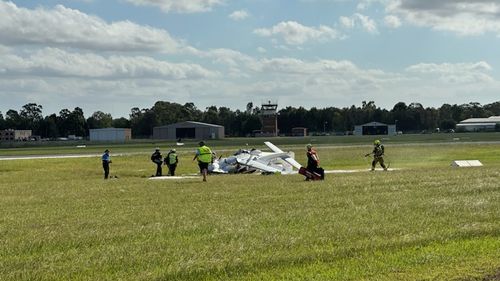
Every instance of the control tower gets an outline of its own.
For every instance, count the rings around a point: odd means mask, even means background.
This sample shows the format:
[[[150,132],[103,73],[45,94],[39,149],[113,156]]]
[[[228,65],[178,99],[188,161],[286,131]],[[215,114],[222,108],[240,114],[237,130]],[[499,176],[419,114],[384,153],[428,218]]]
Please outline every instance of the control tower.
[[[277,115],[278,117],[277,110],[278,104],[275,102],[268,101],[267,103],[262,103],[260,114],[262,125],[261,132],[262,136],[274,136],[272,137],[278,136],[278,132],[279,132],[278,128]]]

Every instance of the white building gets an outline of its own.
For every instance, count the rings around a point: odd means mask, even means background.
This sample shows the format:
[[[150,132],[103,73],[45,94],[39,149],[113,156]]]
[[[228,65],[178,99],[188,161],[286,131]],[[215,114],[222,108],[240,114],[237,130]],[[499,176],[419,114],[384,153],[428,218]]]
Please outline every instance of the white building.
[[[488,118],[472,118],[461,121],[456,127],[457,131],[473,132],[482,131],[494,131],[496,130],[496,126],[499,125],[500,127],[500,116],[492,116]]]
[[[25,141],[30,140],[30,139],[32,135],[32,130],[20,130],[8,129],[6,130],[0,130],[0,141]]]
[[[119,142],[124,142],[130,140],[131,140],[131,129],[129,128],[104,128],[100,129],[90,129],[89,132],[90,137],[90,141],[98,141]]]

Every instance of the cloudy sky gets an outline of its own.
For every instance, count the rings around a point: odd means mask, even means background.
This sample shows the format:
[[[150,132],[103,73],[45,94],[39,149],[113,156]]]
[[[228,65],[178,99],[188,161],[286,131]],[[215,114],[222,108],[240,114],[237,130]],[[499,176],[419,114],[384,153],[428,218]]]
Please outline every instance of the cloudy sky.
[[[259,104],[268,100],[277,101],[281,108],[287,106],[322,107],[360,105],[363,100],[373,100],[378,106],[389,109],[397,102],[419,102],[426,106],[437,107],[444,103],[459,104],[473,101],[485,104],[500,100],[500,0],[215,0],[72,0],[0,1],[0,111],[4,114],[9,109],[19,110],[25,103],[34,102],[44,106],[44,116],[65,108],[81,107],[87,116],[98,110],[110,113],[115,117],[127,117],[132,107],[149,108],[158,100],[181,103],[192,102],[200,109],[213,105],[243,110],[248,102]]]

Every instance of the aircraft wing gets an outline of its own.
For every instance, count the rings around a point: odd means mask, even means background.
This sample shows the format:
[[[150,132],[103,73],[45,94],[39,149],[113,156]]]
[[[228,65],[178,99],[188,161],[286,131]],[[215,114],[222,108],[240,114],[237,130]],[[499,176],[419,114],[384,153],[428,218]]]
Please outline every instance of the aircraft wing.
[[[289,157],[281,157],[282,159],[290,164],[294,167],[298,169],[299,169],[303,166],[294,159],[288,155],[287,156]],[[270,142],[269,141],[265,141],[267,142],[263,142],[274,152],[279,153],[284,153],[282,150]]]
[[[272,153],[258,157],[256,160],[260,162],[265,163],[271,161],[271,160],[279,158],[284,159],[290,157],[287,153],[281,152],[283,153]]]
[[[260,162],[253,160],[250,160],[246,161],[238,161],[238,163],[257,169],[267,172],[273,172],[271,173],[281,172],[281,170],[274,168]]]
[[[263,143],[267,145],[265,146],[267,146],[274,152],[279,153],[283,153],[283,151],[273,144],[271,142],[267,141]]]

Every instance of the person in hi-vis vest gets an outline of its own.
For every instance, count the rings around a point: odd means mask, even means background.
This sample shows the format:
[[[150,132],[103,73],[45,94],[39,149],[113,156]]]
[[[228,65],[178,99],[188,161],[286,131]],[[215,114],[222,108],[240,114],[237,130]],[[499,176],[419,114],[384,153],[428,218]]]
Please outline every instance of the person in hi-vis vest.
[[[199,146],[193,159],[193,161],[197,159],[198,161],[198,165],[200,169],[200,173],[201,173],[203,177],[203,181],[207,181],[208,167],[209,164],[212,163],[212,153],[211,149],[207,146],[205,144],[203,141],[199,141]]]
[[[164,160],[164,162],[168,167],[170,176],[175,176],[175,172],[178,162],[178,157],[176,153],[176,149],[171,149],[169,153],[167,155]]]

